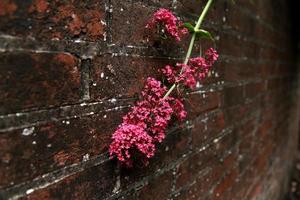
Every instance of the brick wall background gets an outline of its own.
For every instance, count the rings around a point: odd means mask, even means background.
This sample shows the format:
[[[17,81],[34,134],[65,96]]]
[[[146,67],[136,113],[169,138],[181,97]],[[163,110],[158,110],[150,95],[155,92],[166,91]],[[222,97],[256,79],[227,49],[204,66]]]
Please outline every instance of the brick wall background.
[[[109,160],[107,152],[111,135],[137,97],[147,76],[156,73],[156,68],[183,59],[187,41],[180,45],[170,42],[147,41],[144,26],[150,15],[159,7],[167,7],[186,20],[195,21],[205,2],[189,0],[53,0],[0,0],[0,199],[169,199],[179,200],[188,199],[280,199],[286,190],[289,170],[297,148],[299,116],[299,102],[297,86],[297,69],[294,45],[292,38],[288,2],[283,0],[236,0],[234,5],[230,0],[216,0],[203,25],[215,35],[216,47],[221,55],[212,75],[195,90],[187,94],[189,99],[186,105],[189,114],[186,123],[171,125],[167,137],[148,167],[129,170],[119,168],[116,162]],[[212,45],[202,40],[202,48]]]

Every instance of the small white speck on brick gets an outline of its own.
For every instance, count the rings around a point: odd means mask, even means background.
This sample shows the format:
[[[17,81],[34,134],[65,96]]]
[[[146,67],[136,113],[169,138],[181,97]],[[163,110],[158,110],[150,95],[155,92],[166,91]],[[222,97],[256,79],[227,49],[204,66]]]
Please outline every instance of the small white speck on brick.
[[[111,103],[116,103],[117,100],[114,98],[113,98],[109,100]]]
[[[22,134],[22,135],[27,136],[31,135],[34,131],[35,127],[30,127],[32,128],[27,128],[23,129]]]
[[[200,152],[205,150],[206,148],[206,146],[204,146],[198,150],[200,151]]]
[[[102,25],[106,25],[106,22],[103,20],[100,21]]]
[[[101,78],[104,78],[104,74],[103,71],[100,75]]]
[[[177,193],[173,196],[175,197],[179,196],[181,193],[179,193],[181,192]]]
[[[212,141],[215,143],[216,143],[220,140],[217,138]]]
[[[200,82],[197,82],[196,84],[196,88],[200,88]]]
[[[85,154],[83,157],[83,161],[88,161],[90,159],[90,155],[89,154]]]
[[[97,86],[97,84],[95,83],[93,83],[93,86]]]
[[[28,189],[26,192],[27,195],[35,191],[33,190],[35,189]]]
[[[120,175],[118,175],[117,178],[115,185],[112,192],[114,193],[118,193],[120,191],[121,183],[120,179]]]
[[[107,35],[105,31],[103,34],[103,40],[106,41],[107,39]]]
[[[104,115],[103,118],[107,118],[107,115]]]
[[[81,39],[77,39],[73,41],[76,43],[81,43],[83,41]]]
[[[37,144],[36,141],[33,141],[32,144],[35,144],[33,145]]]
[[[88,104],[86,103],[82,103],[80,104],[81,108],[82,106],[86,106]]]

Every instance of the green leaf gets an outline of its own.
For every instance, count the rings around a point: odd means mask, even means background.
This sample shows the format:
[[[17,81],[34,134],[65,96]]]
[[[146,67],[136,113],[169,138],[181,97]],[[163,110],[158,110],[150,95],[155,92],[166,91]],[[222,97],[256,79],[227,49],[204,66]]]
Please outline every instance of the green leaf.
[[[184,27],[188,29],[190,33],[191,33],[195,32],[194,27],[192,24],[187,22],[188,23],[184,23]]]
[[[201,29],[194,31],[196,32],[196,36],[199,37],[206,38],[207,39],[214,40],[212,36],[208,31]]]

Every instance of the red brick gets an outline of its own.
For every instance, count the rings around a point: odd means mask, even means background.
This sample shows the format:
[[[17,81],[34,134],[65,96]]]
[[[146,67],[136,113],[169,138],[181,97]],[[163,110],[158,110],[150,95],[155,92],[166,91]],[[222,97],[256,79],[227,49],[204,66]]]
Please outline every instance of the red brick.
[[[34,0],[29,2],[12,0],[3,3],[4,5],[4,9],[0,11],[0,31],[7,34],[18,36],[30,36],[41,40],[54,39],[58,40],[65,39],[74,39],[79,38],[85,40],[96,41],[94,40],[104,39],[105,31],[105,23],[104,2],[92,0],[86,1],[75,0],[59,1]]]
[[[121,182],[123,188],[128,188],[132,184],[137,181],[141,180],[145,176],[153,175],[156,171],[168,166],[189,152],[189,130],[180,130],[168,135],[163,143],[157,146],[156,154],[150,161],[149,165],[145,167],[146,166],[139,166],[135,168],[131,169],[123,169],[121,172]]]
[[[255,141],[256,141],[254,136],[252,135],[250,135],[242,139],[241,143],[239,145],[239,169],[241,173],[243,173],[245,169],[249,166],[249,164],[255,157],[256,152],[254,152],[254,149],[253,149]]]
[[[224,96],[224,106],[232,106],[243,103],[245,99],[244,94],[244,87],[242,86],[238,86],[234,87],[230,87],[224,88],[223,92]]]
[[[200,93],[195,93],[188,95],[188,97],[185,102],[186,106],[186,109],[188,113],[188,118],[191,119],[192,119],[198,116],[203,112],[213,110],[219,107],[220,107],[221,101],[220,93],[218,92],[203,92],[205,93],[198,92]]]
[[[4,0],[0,2],[0,16],[5,16],[9,15],[8,16],[13,14],[17,9],[17,5],[12,1],[10,0]]]
[[[263,149],[259,154],[257,158],[254,163],[256,172],[263,172],[268,166],[268,160],[270,159],[270,155],[271,155],[273,149],[272,148],[272,143],[270,141],[265,144]]]
[[[211,140],[214,137],[221,132],[224,127],[225,129],[225,123],[224,116],[222,112],[219,112],[199,120],[198,119],[193,123],[193,127],[191,131],[192,133],[192,142],[194,147],[198,147],[202,145],[204,143]]]
[[[218,48],[222,49],[222,52],[228,52],[224,55],[227,55],[239,58],[243,58],[245,57],[254,59],[258,55],[260,46],[259,45],[252,42],[247,42],[238,37],[238,40],[234,35],[226,33],[227,32],[221,32],[221,34],[219,34],[220,39],[221,40],[217,41]],[[234,45],[228,45],[228,41],[234,41]],[[247,62],[247,58],[245,61]]]
[[[255,99],[255,100],[249,103],[241,105],[234,106],[227,109],[226,109],[224,113],[226,121],[226,124],[230,124],[235,123],[242,119],[243,119],[249,115],[250,114],[252,114],[260,108],[261,104],[261,103],[260,99]]]
[[[80,101],[80,90],[79,92],[80,82],[79,61],[73,56],[69,54],[59,53],[0,53],[0,67],[1,71],[0,76],[0,90],[1,96],[0,101],[1,105],[0,112],[1,114],[14,112],[18,112],[25,109],[42,108],[61,105],[69,103],[74,103]]]
[[[93,66],[91,74],[92,81],[91,86],[91,99],[101,99],[121,97],[125,98],[132,97],[137,97],[140,93],[143,87],[147,77],[157,77],[157,69],[164,66],[169,60],[153,59],[149,59],[129,57],[123,57],[119,56],[115,57],[107,56],[96,57],[93,61]],[[108,91],[107,88],[111,88]]]
[[[134,2],[127,0],[124,1],[112,0],[112,6],[114,10],[113,12],[112,27],[112,42],[118,44],[137,44],[141,43],[148,44],[146,39],[148,35],[145,27],[149,18],[153,14],[154,10],[140,2]]]
[[[223,180],[222,180],[220,184],[218,184],[216,188],[215,187],[213,194],[214,192],[214,199],[223,199],[222,197],[225,192],[232,187],[238,174],[238,171],[234,170],[233,170],[226,174],[226,175]]]
[[[257,83],[251,83],[246,85],[245,88],[245,96],[248,98],[252,98],[258,95],[265,90],[266,86],[265,82],[259,82]]]
[[[164,174],[154,178],[155,179],[150,180],[148,184],[143,187],[140,191],[138,195],[138,199],[143,200],[152,200],[154,196],[157,199],[167,199],[170,193],[171,189],[172,181],[172,176],[173,178],[172,172],[165,172]]]
[[[189,183],[190,183],[205,170],[211,167],[211,166],[216,167],[220,164],[225,168],[230,168],[233,164],[236,156],[231,154],[226,155],[226,150],[230,149],[230,147],[234,145],[235,140],[233,138],[235,136],[230,134],[208,147],[204,148],[204,150],[189,157],[182,163],[179,166],[177,170],[176,188],[180,188]]]
[[[0,157],[2,158],[0,164],[0,186],[7,186],[12,182],[15,184],[23,182],[65,166],[73,164],[82,161],[84,156],[92,157],[99,154],[107,151],[110,143],[112,134],[121,121],[122,112],[110,112],[92,116],[73,119],[63,120],[55,122],[50,122],[44,125],[30,127],[26,130],[31,130],[30,135],[21,134],[27,129],[20,129],[2,134],[0,134]]]
[[[114,171],[115,166],[111,162],[107,162],[99,166],[88,168],[83,171],[70,176],[58,182],[43,189],[34,191],[34,192],[28,195],[25,199],[32,200],[36,200],[43,199],[47,200],[54,199],[96,199],[109,197],[112,193],[117,181]]]
[[[221,62],[223,63],[224,71],[223,79],[226,81],[237,82],[235,81],[240,81],[245,79],[254,78],[260,76],[258,73],[259,73],[259,71],[255,69],[259,69],[260,65],[257,66],[250,63],[243,63],[235,61],[231,61],[233,62]]]
[[[273,124],[272,121],[268,120],[269,121],[263,121],[259,127],[258,130],[258,134],[257,136],[261,138],[259,139],[264,139],[266,135],[270,133],[272,129]]]
[[[208,195],[208,192],[212,186],[214,181],[216,181],[212,179],[212,173],[211,171],[206,174],[196,179],[196,181],[192,183],[192,185],[187,188],[184,189],[174,195],[175,196],[174,199],[177,200],[195,200],[201,198],[199,199],[204,199],[204,197]]]

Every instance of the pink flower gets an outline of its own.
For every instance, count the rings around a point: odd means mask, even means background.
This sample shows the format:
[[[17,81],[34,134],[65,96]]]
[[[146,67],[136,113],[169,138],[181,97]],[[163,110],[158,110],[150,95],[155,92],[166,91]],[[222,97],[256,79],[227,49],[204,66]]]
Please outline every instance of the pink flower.
[[[182,82],[183,84],[184,85],[192,89],[194,89],[196,85],[196,79],[194,75],[196,71],[197,70],[193,67],[192,66],[179,63],[176,65],[179,66],[181,69],[181,73],[176,80],[177,84],[178,83]]]
[[[155,142],[161,143],[165,137],[165,132],[172,115],[174,112],[170,102],[174,99],[170,97],[164,98],[163,97],[166,92],[166,88],[162,86],[161,82],[151,77],[146,81],[142,94],[143,100],[139,101],[132,109],[132,110],[123,117],[123,122],[114,133],[112,139],[113,139],[109,150],[111,156],[116,155],[117,159],[128,166],[132,165],[131,153],[136,149],[142,154],[144,163],[147,163],[149,158],[150,158],[154,155],[155,147]]]
[[[176,80],[176,74],[179,72],[176,72],[176,69],[173,69],[175,68],[169,65],[166,65],[165,67],[159,70],[159,72],[161,72],[166,78],[169,83],[174,83]]]
[[[163,141],[167,127],[173,115],[179,120],[181,121],[186,118],[187,113],[186,112],[182,100],[172,97],[163,98],[167,91],[167,88],[159,81],[154,78],[149,77],[146,81],[145,85],[141,93],[143,99],[137,102],[135,106],[123,118],[123,122],[114,133],[112,137],[112,142],[109,149],[110,156],[116,156],[118,160],[127,166],[132,166],[132,157],[136,156],[136,151],[139,152],[139,155],[145,164],[148,163],[148,159],[154,156],[155,148],[155,143],[159,143]],[[218,57],[217,52],[211,48],[206,51],[204,58],[202,57],[191,58],[187,64],[178,63],[175,67],[168,65],[160,70],[166,77],[170,83],[181,83],[190,88],[194,88],[196,85],[196,81],[205,77]]]
[[[150,102],[155,101],[156,101],[162,97],[166,93],[167,89],[165,86],[162,86],[161,82],[153,78],[149,77],[148,77],[146,81],[146,83],[142,92],[142,97],[146,100]]]
[[[171,106],[169,100],[171,99],[167,98],[165,99],[160,99],[156,106],[153,107],[152,112],[152,117],[153,121],[152,122],[149,126],[148,131],[149,131],[151,136],[153,136],[154,141],[156,141],[160,143],[165,137],[165,131],[167,127],[173,113],[174,112]]]
[[[217,60],[219,55],[217,54],[216,50],[212,49],[214,48],[209,48],[205,53],[206,64],[210,66],[212,66],[216,60]]]
[[[206,68],[208,67],[207,62],[205,59],[206,58],[200,57],[197,57],[193,58],[189,59],[189,60],[188,64],[197,70],[202,70],[200,69]]]
[[[119,161],[120,161],[129,167],[132,166],[132,161],[131,157],[132,157],[131,153],[137,150],[143,155],[147,158],[151,158],[154,154],[155,150],[155,144],[154,146],[152,137],[147,134],[144,128],[137,125],[123,123],[119,127],[114,133],[112,137],[113,141],[110,145],[110,150],[109,148],[110,156],[116,155]]]
[[[184,108],[184,106],[181,100],[177,99],[175,99],[174,102],[173,109],[176,116],[178,120],[182,121],[183,120],[186,118],[187,113]]]
[[[163,28],[162,32],[164,32],[170,36],[174,38],[178,41],[180,41],[180,37],[185,34],[189,32],[188,31],[187,29],[183,27],[183,23],[178,21],[178,20],[174,15],[173,13],[166,9],[162,8],[155,12],[153,16],[148,23],[147,22],[146,28],[154,28],[158,25],[160,29],[161,27]]]
[[[175,83],[179,84],[181,83],[185,86],[189,88],[194,89],[198,80],[202,80],[206,77],[215,61],[217,60],[218,56],[217,52],[212,48],[209,48],[205,53],[205,57],[200,57],[190,58],[188,62],[188,64],[178,63],[177,63],[175,67],[173,67],[169,65],[167,65],[163,68],[159,70],[166,78],[169,83]]]

